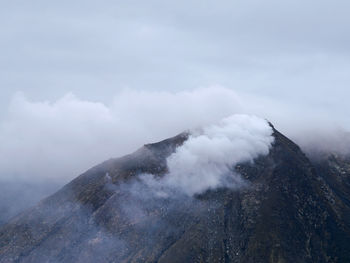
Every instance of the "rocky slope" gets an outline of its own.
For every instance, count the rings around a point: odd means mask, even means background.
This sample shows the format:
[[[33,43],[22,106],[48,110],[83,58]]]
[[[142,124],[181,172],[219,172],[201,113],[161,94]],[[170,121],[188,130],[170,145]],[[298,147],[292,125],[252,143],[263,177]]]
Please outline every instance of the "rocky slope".
[[[153,194],[153,188],[138,179],[138,175],[148,173],[160,176],[167,172],[166,159],[172,152],[188,138],[186,133],[158,143],[146,145],[133,154],[117,159],[111,159],[87,171],[53,195],[40,202],[37,206],[19,215],[0,228],[0,262],[186,262],[346,262],[350,262],[350,163],[348,159],[333,155],[317,162],[311,163],[298,146],[274,129],[275,140],[272,148],[267,156],[260,157],[253,163],[238,164],[235,168],[248,182],[246,186],[236,190],[221,188],[191,197],[176,194],[164,197]]]

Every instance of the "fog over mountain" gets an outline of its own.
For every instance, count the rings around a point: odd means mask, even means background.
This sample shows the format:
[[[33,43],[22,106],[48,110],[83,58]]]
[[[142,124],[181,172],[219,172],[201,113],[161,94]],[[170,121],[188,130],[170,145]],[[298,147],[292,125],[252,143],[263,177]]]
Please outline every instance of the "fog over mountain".
[[[243,96],[229,89],[218,86],[174,93],[170,92],[144,92],[127,90],[114,97],[113,103],[109,105],[99,102],[82,100],[73,94],[68,94],[55,101],[32,101],[26,98],[24,94],[17,93],[12,100],[8,111],[7,118],[1,122],[0,128],[1,156],[0,163],[2,178],[10,177],[29,178],[34,177],[69,180],[97,162],[116,156],[122,155],[134,150],[147,141],[157,141],[183,131],[214,123],[223,118],[235,113],[254,114],[267,119],[279,126],[282,131],[308,150],[314,147],[321,150],[345,152],[349,150],[344,141],[350,140],[347,134],[347,123],[342,123],[321,111],[298,109],[290,109],[271,100]]]
[[[251,263],[308,262],[348,262],[350,258],[350,223],[349,219],[350,205],[350,158],[333,154],[318,160],[310,161],[298,146],[275,129],[272,124],[258,117],[246,115],[233,115],[215,124],[210,125],[196,131],[185,132],[157,143],[147,144],[132,153],[119,158],[110,159],[90,169],[76,178],[52,195],[0,226],[0,262],[165,262],[247,262]]]
[[[125,90],[114,97],[112,103],[108,105],[101,102],[83,100],[70,93],[55,101],[31,101],[22,93],[17,93],[12,99],[5,118],[0,125],[0,168],[1,180],[8,196],[14,196],[6,198],[4,211],[17,211],[16,206],[23,208],[27,202],[32,204],[51,192],[45,189],[56,189],[93,165],[109,158],[123,155],[133,151],[146,142],[160,140],[189,129],[194,129],[215,123],[221,119],[236,113],[254,114],[273,122],[308,153],[315,155],[326,152],[348,153],[350,138],[346,125],[322,111],[290,108],[271,99],[248,96],[220,86],[215,86],[187,91],[177,92],[137,91]],[[28,197],[21,201],[21,197],[16,197],[19,185],[23,185],[23,190]],[[14,191],[10,192],[9,186],[13,185]]]
[[[255,116],[241,115],[233,115],[224,119],[219,123],[204,127],[197,134],[190,133],[187,140],[171,155],[167,159],[168,174],[159,179],[152,175],[144,179],[148,185],[156,186],[159,188],[168,187],[176,189],[190,196],[203,193],[210,189],[215,189],[221,187],[234,188],[238,188],[245,185],[239,174],[232,172],[235,166],[240,163],[247,162],[251,162],[259,156],[268,154],[270,148],[274,140],[272,136],[272,129],[266,121]],[[160,194],[167,195],[167,193],[161,190]]]
[[[18,213],[30,208],[74,179],[99,163],[135,152],[144,144],[160,141],[178,134],[186,134],[186,139],[170,157],[166,156],[167,174],[142,173],[142,179],[124,183],[126,193],[136,194],[140,189],[151,189],[158,194],[157,198],[168,197],[175,193],[188,200],[199,194],[225,186],[233,191],[249,184],[239,173],[233,173],[233,168],[243,162],[254,162],[258,156],[270,156],[274,144],[272,123],[278,130],[298,145],[310,161],[315,169],[321,167],[317,174],[339,174],[343,183],[342,171],[347,169],[345,158],[350,154],[350,119],[348,98],[350,94],[350,19],[348,13],[350,2],[345,0],[328,1],[276,0],[245,0],[216,2],[205,0],[166,2],[158,0],[138,1],[85,0],[50,2],[42,0],[2,2],[0,12],[0,226]],[[329,185],[346,192],[330,179]],[[298,163],[308,167],[308,161],[304,160]],[[197,167],[194,176],[190,176],[193,167]],[[272,160],[280,160],[279,156],[273,156]],[[143,198],[136,195],[136,203]],[[114,182],[109,186],[115,191]]]

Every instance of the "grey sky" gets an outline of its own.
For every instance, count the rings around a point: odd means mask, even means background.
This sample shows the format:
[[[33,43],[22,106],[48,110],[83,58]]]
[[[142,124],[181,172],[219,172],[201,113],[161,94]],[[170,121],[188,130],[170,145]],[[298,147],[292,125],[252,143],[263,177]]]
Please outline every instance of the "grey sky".
[[[350,2],[345,0],[327,1],[280,1],[274,0],[260,1],[256,0],[234,1],[120,1],[14,1],[2,1],[0,13],[0,71],[1,103],[3,110],[14,92],[20,90],[33,99],[55,99],[70,91],[84,99],[108,102],[116,92],[124,87],[145,90],[182,90],[217,84],[240,91],[249,92],[295,103],[330,108],[339,113],[345,110],[346,104],[341,100],[348,95],[349,72],[350,20],[348,13]]]

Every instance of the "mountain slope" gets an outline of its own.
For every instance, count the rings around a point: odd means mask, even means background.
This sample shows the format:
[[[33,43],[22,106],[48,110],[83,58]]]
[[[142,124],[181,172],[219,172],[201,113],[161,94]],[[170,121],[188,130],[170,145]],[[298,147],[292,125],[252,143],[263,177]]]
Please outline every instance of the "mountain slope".
[[[273,128],[274,143],[268,155],[259,157],[252,163],[239,163],[235,168],[248,183],[240,189],[217,188],[191,197],[175,193],[169,196],[161,197],[154,193],[154,189],[143,181],[138,175],[151,174],[161,177],[167,172],[166,158],[188,139],[188,134],[184,133],[159,143],[146,145],[133,154],[117,159],[112,159],[95,167],[78,177],[55,194],[42,201],[35,207],[14,218],[0,229],[0,262],[255,262],[350,262],[350,162],[337,156],[312,164],[298,146]]]

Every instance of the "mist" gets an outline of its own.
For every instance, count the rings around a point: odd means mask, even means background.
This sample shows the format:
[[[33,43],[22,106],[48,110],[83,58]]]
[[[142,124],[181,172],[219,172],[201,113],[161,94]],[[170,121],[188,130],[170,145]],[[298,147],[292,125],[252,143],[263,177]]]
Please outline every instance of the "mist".
[[[349,148],[343,143],[348,140],[348,124],[324,114],[318,108],[313,111],[286,107],[270,99],[248,96],[224,87],[215,86],[180,92],[152,92],[125,90],[116,95],[110,105],[100,102],[83,100],[70,93],[54,101],[30,101],[24,94],[18,93],[13,97],[5,118],[0,124],[0,171],[1,179],[9,179],[14,178],[31,180],[35,178],[68,181],[92,166],[109,158],[121,156],[134,151],[144,144],[161,140],[175,135],[185,130],[192,129],[209,125],[233,114],[253,114],[268,120],[274,124],[276,128],[294,140],[308,151],[314,147],[321,151],[336,151],[346,154]]]
[[[350,129],[349,98],[350,68],[350,1],[253,0],[221,1],[217,2],[203,0],[167,2],[158,0],[140,1],[83,0],[51,2],[42,0],[26,1],[3,1],[0,11],[0,228],[12,219],[15,226],[24,225],[13,235],[9,233],[8,240],[28,239],[28,244],[38,244],[28,255],[42,254],[44,261],[121,261],[132,250],[147,254],[146,247],[156,248],[157,243],[169,247],[185,233],[185,229],[197,229],[184,239],[207,241],[201,250],[211,253],[220,246],[227,257],[229,248],[256,246],[241,240],[241,232],[233,230],[247,220],[249,227],[256,225],[259,205],[271,194],[272,203],[262,206],[263,230],[275,230],[281,233],[295,222],[297,227],[306,227],[300,236],[305,238],[307,256],[311,257],[318,245],[330,252],[343,248],[330,242],[332,232],[340,242],[342,212],[346,206],[345,170],[334,161],[329,170],[318,172],[330,154],[350,157]],[[277,255],[287,243],[293,244],[284,251],[286,255],[301,243],[299,237],[294,244],[281,239],[270,255]],[[179,144],[171,139],[166,151],[147,145],[181,134]],[[274,136],[274,128],[300,146],[302,153],[293,144],[281,146],[282,137]],[[271,176],[274,181],[258,182],[250,181],[256,167],[264,178]],[[224,239],[223,245],[216,244],[222,224],[229,237]],[[312,222],[326,214],[330,216],[324,226]],[[185,245],[176,255],[190,255],[192,251],[183,253],[183,248],[192,250],[192,246]],[[316,239],[323,231],[327,239],[325,245]],[[269,235],[263,234],[261,240],[268,245]],[[245,231],[260,234],[258,224],[256,229]],[[231,250],[235,262],[239,251]],[[149,261],[159,261],[153,253]],[[54,239],[41,239],[51,233]],[[324,207],[321,199],[330,201]],[[64,250],[51,249],[62,245]],[[27,219],[20,220],[22,211]],[[289,221],[284,219],[293,211]],[[305,198],[308,193],[316,198]],[[312,184],[313,174],[318,176]],[[237,237],[238,243],[230,242]]]
[[[239,174],[234,170],[236,165],[240,163],[253,162],[254,159],[261,155],[267,155],[274,140],[272,134],[272,130],[267,121],[254,116],[242,115],[236,114],[220,121],[219,123],[204,127],[199,131],[191,133],[183,145],[179,146],[173,154],[168,157],[167,164],[169,171],[165,176],[160,178],[152,177],[146,177],[145,181],[150,185],[156,185],[158,189],[162,186],[177,190],[191,196],[202,193],[208,190],[223,187],[235,189],[242,187],[246,184]],[[167,195],[163,188],[163,192],[158,191],[159,195]]]
[[[65,95],[53,101],[35,101],[28,99],[24,93],[14,94],[4,119],[0,124],[0,179],[4,185],[15,185],[12,197],[8,195],[8,200],[18,200],[18,187],[29,193],[21,195],[24,203],[34,204],[51,191],[41,191],[43,183],[47,184],[47,189],[56,190],[89,168],[107,159],[131,153],[146,143],[155,142],[175,135],[186,130],[203,128],[233,114],[253,114],[272,122],[276,128],[292,139],[311,155],[315,153],[333,152],[349,154],[349,136],[347,123],[330,115],[323,114],[324,110],[316,108],[312,110],[284,105],[270,98],[254,96],[220,86],[209,87],[177,92],[139,91],[126,89],[116,94],[110,104],[94,101],[84,100],[71,93]],[[178,150],[188,154],[188,149],[183,148]],[[199,135],[193,142],[203,140]],[[34,196],[27,200],[23,196]],[[7,208],[7,211],[19,211]],[[208,147],[216,146],[208,144]]]

